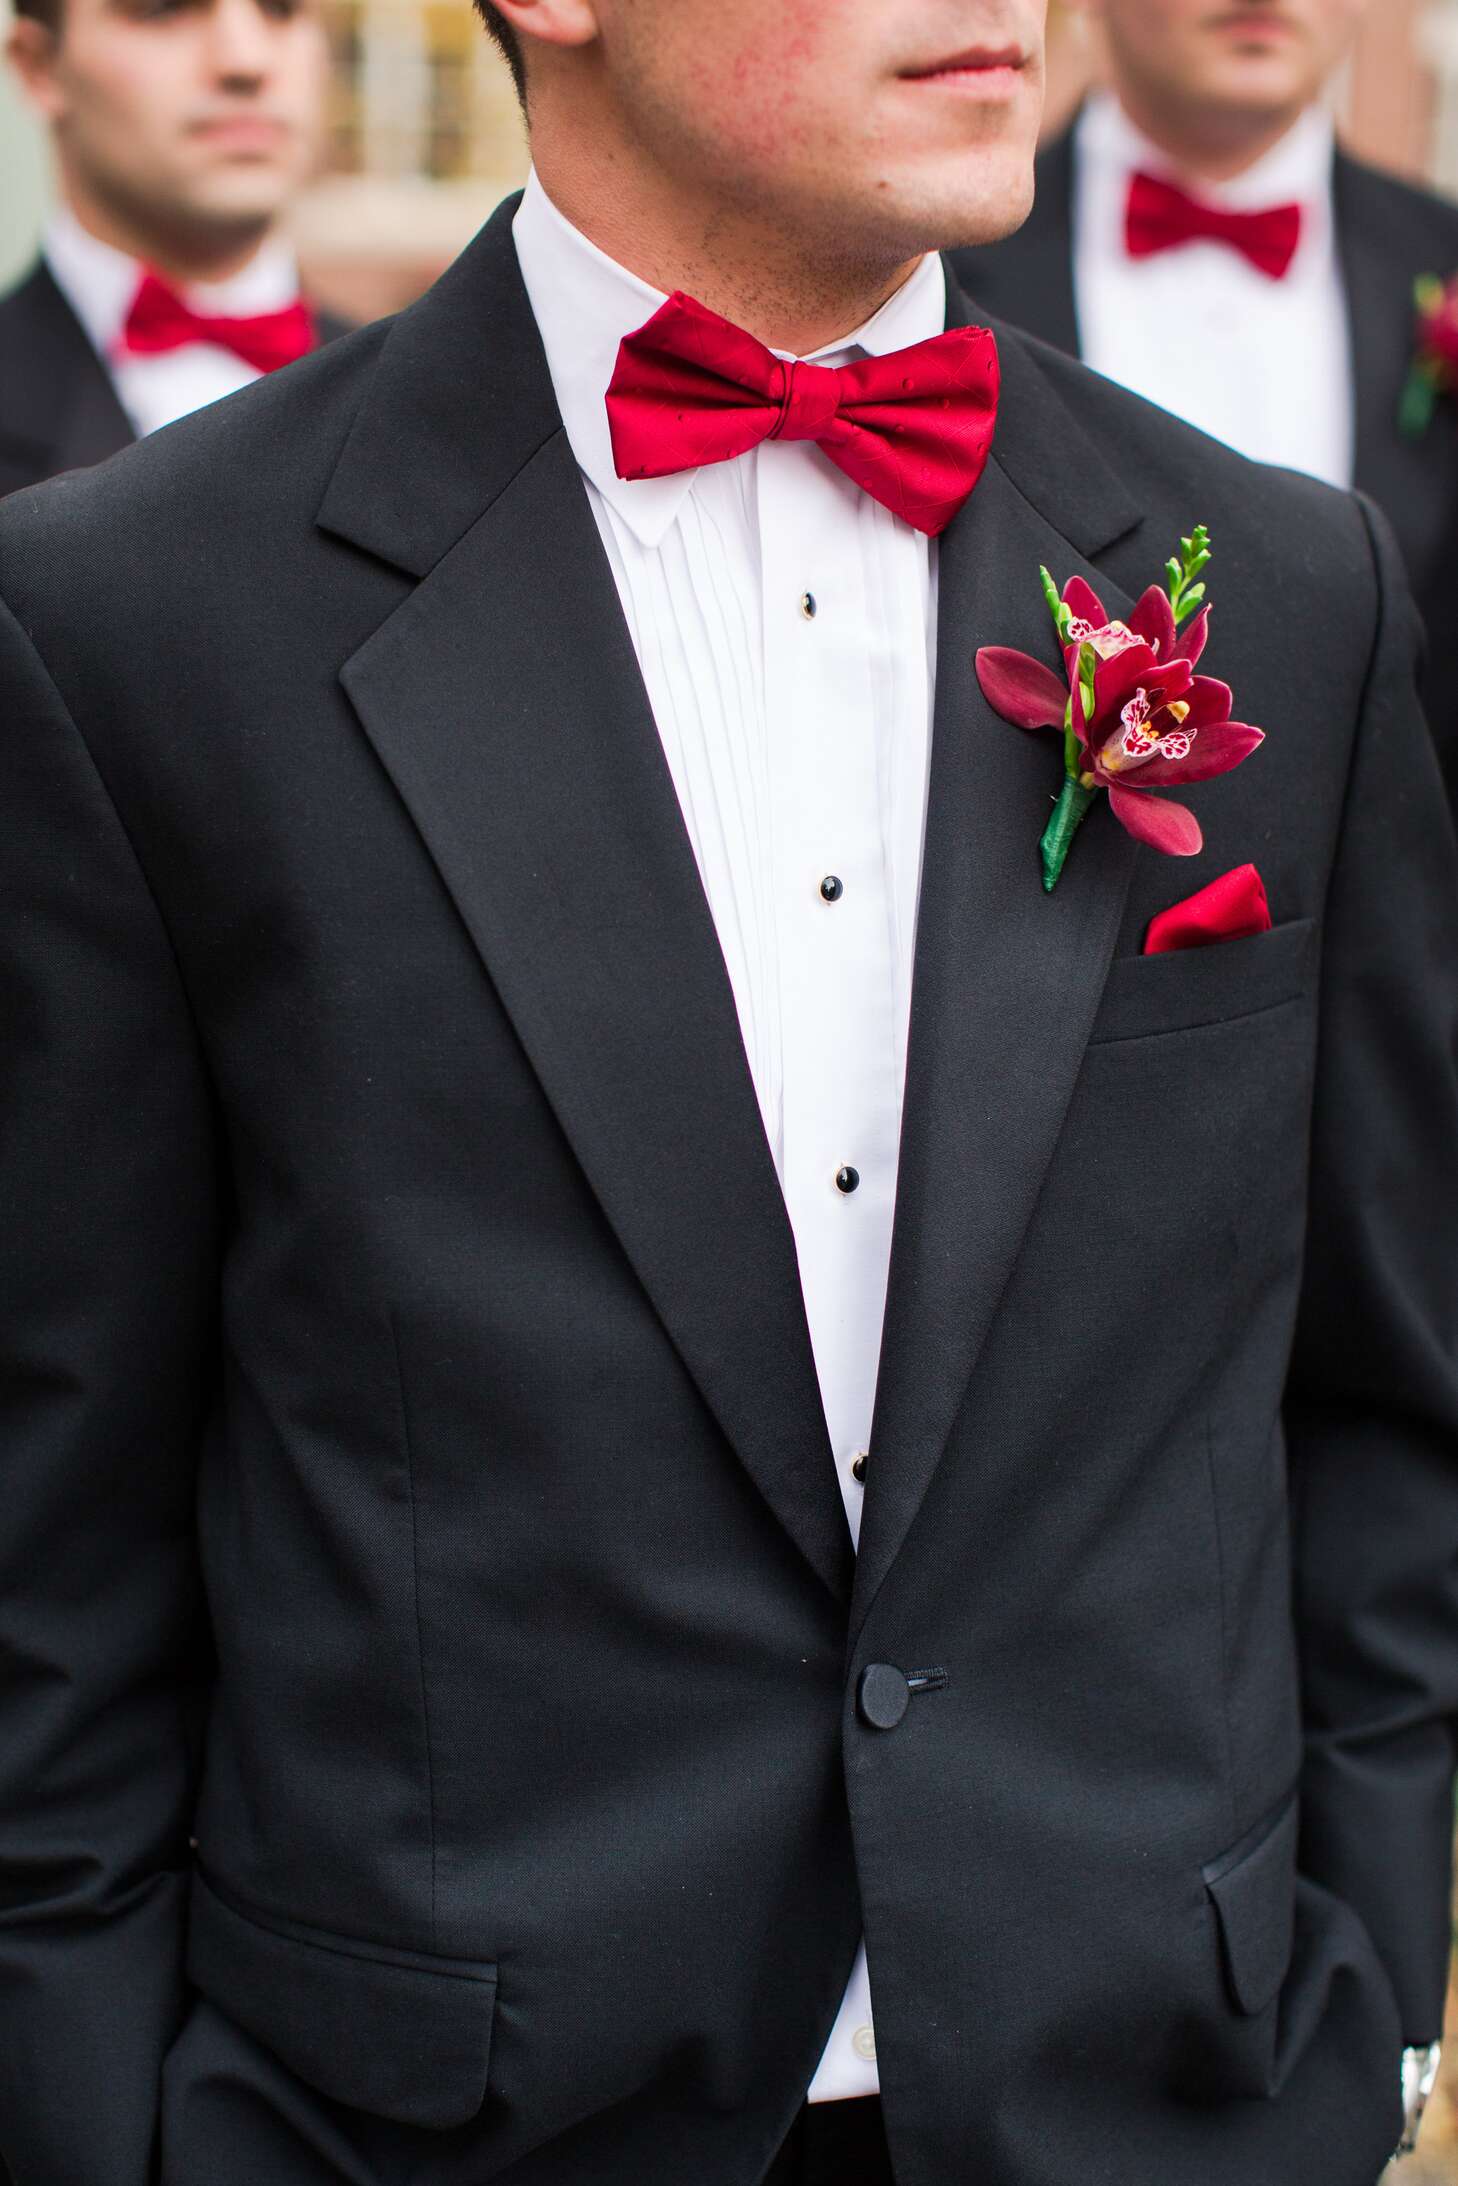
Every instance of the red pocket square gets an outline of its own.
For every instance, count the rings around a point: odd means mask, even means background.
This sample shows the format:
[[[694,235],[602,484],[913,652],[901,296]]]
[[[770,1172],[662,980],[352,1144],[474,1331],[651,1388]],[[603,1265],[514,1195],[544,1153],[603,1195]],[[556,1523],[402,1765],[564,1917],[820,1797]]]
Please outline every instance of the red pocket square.
[[[1255,865],[1248,864],[1232,869],[1186,899],[1158,914],[1149,924],[1143,953],[1158,954],[1251,936],[1269,930],[1272,924],[1265,889]]]

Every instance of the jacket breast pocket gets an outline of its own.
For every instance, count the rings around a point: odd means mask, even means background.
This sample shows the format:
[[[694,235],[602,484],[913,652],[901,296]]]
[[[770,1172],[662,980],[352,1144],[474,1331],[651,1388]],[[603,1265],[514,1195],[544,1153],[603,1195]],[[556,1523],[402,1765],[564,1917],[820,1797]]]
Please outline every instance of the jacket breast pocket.
[[[334,2101],[407,2125],[444,2130],[476,2117],[485,2100],[496,1995],[496,1967],[488,1962],[451,1960],[381,1946],[290,1923],[267,1921],[230,1903],[193,1870],[186,1969],[191,1984],[306,2084]]]
[[[1308,918],[1279,925],[1260,935],[1157,955],[1117,957],[1111,965],[1090,1038],[1090,1044],[1128,1040],[1230,1021],[1282,1005],[1311,990],[1317,966],[1317,921]]]

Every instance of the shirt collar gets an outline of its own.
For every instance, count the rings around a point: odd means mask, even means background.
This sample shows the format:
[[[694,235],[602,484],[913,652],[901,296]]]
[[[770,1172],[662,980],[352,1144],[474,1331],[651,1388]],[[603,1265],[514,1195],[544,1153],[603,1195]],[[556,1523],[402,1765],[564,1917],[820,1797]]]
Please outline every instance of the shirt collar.
[[[1123,183],[1138,170],[1171,180],[1205,202],[1235,210],[1256,210],[1297,201],[1309,212],[1330,214],[1336,132],[1330,112],[1320,104],[1309,107],[1272,149],[1243,173],[1222,184],[1192,177],[1138,129],[1112,94],[1098,91],[1089,97],[1079,123],[1079,157],[1094,160],[1102,170],[1116,172]]]
[[[145,268],[142,261],[91,234],[63,201],[50,213],[43,236],[43,254],[51,273],[98,354],[105,358],[114,354]],[[289,244],[277,237],[268,239],[239,273],[222,282],[188,283],[179,292],[192,307],[203,314],[249,316],[287,308],[300,294],[297,261]]]
[[[666,297],[603,253],[559,212],[532,171],[514,221],[514,238],[525,286],[541,336],[564,428],[579,468],[643,545],[657,545],[672,524],[697,474],[693,470],[661,478],[625,481],[615,471],[605,401],[623,337],[641,327],[665,302]],[[883,355],[946,330],[946,283],[941,258],[933,252],[924,257],[899,290],[858,331],[813,354],[816,362],[845,361],[853,351]]]

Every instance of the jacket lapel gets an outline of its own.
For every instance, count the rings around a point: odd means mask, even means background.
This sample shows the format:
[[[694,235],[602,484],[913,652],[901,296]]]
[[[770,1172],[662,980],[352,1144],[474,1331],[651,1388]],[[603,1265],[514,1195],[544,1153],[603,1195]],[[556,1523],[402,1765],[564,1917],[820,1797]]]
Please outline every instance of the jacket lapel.
[[[325,526],[424,578],[343,669],[344,688],[431,855],[602,1207],[688,1369],[772,1510],[829,1588],[848,1600],[852,1561],[804,1315],[793,1240],[744,1053],[728,976],[599,535],[553,401],[546,365],[516,267],[508,204],[453,270],[387,337],[372,391],[320,511]]]
[[[6,308],[14,322],[7,360],[0,359],[0,438],[31,453],[36,477],[97,463],[133,442],[135,435],[106,370],[46,266],[42,262]]]
[[[1424,497],[1435,489],[1427,449],[1401,440],[1396,423],[1401,396],[1413,356],[1416,315],[1410,262],[1392,251],[1388,224],[1380,216],[1373,218],[1361,168],[1339,152],[1334,169],[1334,205],[1351,331],[1356,420],[1355,484],[1378,501],[1401,531],[1410,496]]]
[[[1056,891],[1043,893],[1036,845],[1062,773],[1058,738],[1020,732],[990,710],[975,679],[975,649],[993,642],[1056,660],[1038,569],[1089,578],[1115,617],[1133,604],[1088,558],[1138,523],[1138,511],[1015,336],[999,328],[1005,383],[993,456],[975,496],[944,536],[940,555],[938,665],[930,783],[894,1242],[852,1621],[857,1630],[918,1511],[944,1449],[1055,1149],[1120,925],[1136,848],[1099,799],[1082,827]]]

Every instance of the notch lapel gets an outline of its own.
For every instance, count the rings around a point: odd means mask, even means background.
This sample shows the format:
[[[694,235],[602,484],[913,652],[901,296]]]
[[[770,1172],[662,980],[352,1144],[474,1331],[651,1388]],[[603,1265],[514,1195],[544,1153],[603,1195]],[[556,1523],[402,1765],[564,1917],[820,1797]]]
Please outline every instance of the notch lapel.
[[[1056,1146],[1121,922],[1136,846],[1099,799],[1082,826],[1055,892],[1043,892],[1037,843],[1062,777],[1059,739],[1018,730],[991,711],[975,678],[974,653],[981,644],[1010,645],[1054,662],[1057,653],[1037,571],[1045,563],[1061,584],[1077,572],[1091,581],[1114,617],[1134,604],[1087,557],[1139,521],[1132,504],[1014,335],[999,328],[1005,386],[993,456],[976,494],[941,541],[937,688],[903,1128],[888,1297],[852,1618],[857,1631],[911,1526],[940,1460]]]
[[[58,471],[89,467],[131,445],[136,436],[103,365],[92,354],[86,367],[79,369],[54,448],[54,458]]]
[[[345,690],[437,866],[589,1182],[689,1371],[770,1507],[829,1589],[848,1601],[852,1558],[813,1362],[792,1236],[742,1044],[732,990],[602,543],[556,409],[510,240],[509,204],[438,290],[388,337],[373,393],[320,513],[328,527],[427,575],[342,670]],[[464,403],[458,389],[475,381],[480,400]]]
[[[1419,442],[1404,442],[1398,430],[1398,407],[1414,353],[1416,313],[1410,264],[1392,251],[1383,221],[1369,219],[1369,201],[1360,167],[1338,151],[1334,172],[1334,205],[1351,334],[1355,417],[1355,483],[1388,512],[1401,535],[1408,529],[1403,515],[1414,495],[1422,503],[1437,489],[1428,450]]]
[[[136,437],[106,368],[43,261],[5,307],[11,339],[0,361],[0,439],[31,452],[38,477],[98,463],[131,443]]]

